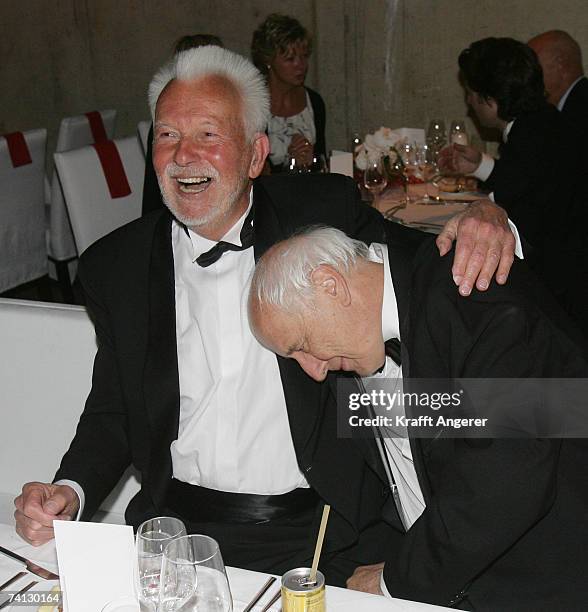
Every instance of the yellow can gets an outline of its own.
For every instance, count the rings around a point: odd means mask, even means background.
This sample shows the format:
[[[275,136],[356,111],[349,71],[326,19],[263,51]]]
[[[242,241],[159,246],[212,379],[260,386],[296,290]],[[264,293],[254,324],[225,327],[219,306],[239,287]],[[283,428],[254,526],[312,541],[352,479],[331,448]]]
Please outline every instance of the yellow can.
[[[324,575],[318,571],[314,582],[310,582],[310,568],[299,568],[288,571],[282,578],[281,588],[282,598],[282,612],[326,612],[325,585]]]

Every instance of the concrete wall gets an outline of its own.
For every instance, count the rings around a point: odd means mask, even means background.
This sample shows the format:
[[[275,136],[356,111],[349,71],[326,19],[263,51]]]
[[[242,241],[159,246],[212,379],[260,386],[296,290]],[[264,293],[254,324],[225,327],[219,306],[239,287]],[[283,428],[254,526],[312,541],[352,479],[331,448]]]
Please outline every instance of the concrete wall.
[[[474,40],[490,35],[511,36],[524,40],[545,29],[558,28],[569,30],[588,54],[588,1],[582,0],[410,0],[0,0],[0,133],[45,126],[49,128],[51,152],[60,118],[98,108],[118,108],[117,137],[135,132],[137,122],[148,117],[144,91],[152,74],[167,58],[176,39],[185,33],[208,32],[220,35],[229,48],[248,55],[252,30],[272,10],[297,16],[315,35],[315,47],[308,83],[322,93],[328,108],[328,147],[345,148],[353,131],[366,132],[382,125],[424,127],[431,117],[459,118],[465,115],[463,95],[456,78],[458,52]]]

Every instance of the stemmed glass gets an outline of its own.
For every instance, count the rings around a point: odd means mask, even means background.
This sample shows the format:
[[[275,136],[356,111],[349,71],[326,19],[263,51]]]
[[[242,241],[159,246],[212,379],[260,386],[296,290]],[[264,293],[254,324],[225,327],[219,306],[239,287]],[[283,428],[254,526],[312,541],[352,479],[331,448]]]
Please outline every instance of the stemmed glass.
[[[450,127],[450,140],[452,144],[468,145],[469,142],[468,137],[466,130],[465,122],[461,120],[453,120]]]
[[[424,182],[425,192],[420,204],[428,204],[432,202],[429,193],[429,186],[437,172],[437,168],[434,151],[431,146],[427,144],[416,146],[416,158],[419,171]]]
[[[403,163],[402,169],[404,192],[405,190],[405,201],[408,206],[410,202],[409,188],[410,184],[410,177],[416,175],[418,171],[417,156],[417,148],[416,144],[405,142],[396,146]]]
[[[365,187],[372,196],[372,201],[375,202],[376,197],[385,189],[388,183],[387,175],[382,158],[378,156],[379,157],[371,157],[368,161],[367,166],[364,172],[364,177],[363,181]]]
[[[168,544],[175,539],[186,535],[186,528],[181,520],[171,517],[157,517],[143,522],[138,529],[136,539],[136,545],[138,565],[138,575],[139,601],[148,609],[155,611],[159,602],[160,588],[160,580],[162,568],[163,553]]]
[[[447,142],[445,123],[442,119],[432,119],[427,130],[426,139],[427,143],[432,149],[436,158],[439,152]]]
[[[160,612],[180,611],[184,612],[232,612],[232,599],[225,568],[218,544],[214,539],[203,535],[188,535],[176,539],[169,543],[164,553],[160,587]]]

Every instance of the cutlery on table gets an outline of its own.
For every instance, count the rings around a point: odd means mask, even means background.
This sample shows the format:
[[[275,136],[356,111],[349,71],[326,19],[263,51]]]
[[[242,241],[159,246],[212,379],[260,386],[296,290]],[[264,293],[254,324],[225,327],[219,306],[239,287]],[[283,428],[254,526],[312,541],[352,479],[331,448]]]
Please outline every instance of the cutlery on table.
[[[32,581],[29,583],[19,591],[11,598],[4,602],[5,603],[0,604],[0,609],[2,609],[6,607],[7,606],[12,605],[12,603],[15,597],[23,594],[29,590],[39,582],[37,581]]]
[[[20,571],[0,586],[0,592],[15,582],[22,577],[26,575],[27,572],[23,571]]]
[[[38,576],[46,580],[59,580],[59,575],[39,566],[34,563],[15,553],[7,549],[0,546],[0,552],[7,556],[24,564],[29,572]]]
[[[257,603],[275,581],[277,579],[274,577],[270,577],[257,593],[255,594],[253,598],[248,605],[244,608],[243,612],[250,612]]]
[[[389,208],[382,213],[385,218],[389,218],[395,215],[395,213],[402,209],[406,208],[406,203],[401,203],[403,204],[395,205]]]
[[[272,606],[276,603],[281,596],[281,590],[278,590],[272,598],[262,610],[262,612],[268,612]]]

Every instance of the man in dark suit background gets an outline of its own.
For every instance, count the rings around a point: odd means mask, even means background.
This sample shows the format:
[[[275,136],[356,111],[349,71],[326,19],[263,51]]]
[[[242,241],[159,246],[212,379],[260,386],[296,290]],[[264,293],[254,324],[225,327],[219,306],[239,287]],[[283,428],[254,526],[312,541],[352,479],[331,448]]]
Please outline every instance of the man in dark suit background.
[[[333,224],[367,242],[382,239],[386,224],[376,211],[359,203],[353,182],[340,176],[270,177],[257,180],[269,151],[265,127],[270,106],[267,90],[259,72],[246,59],[216,46],[183,51],[155,75],[150,87],[150,103],[154,121],[153,162],[168,210],[157,211],[110,234],[82,254],[79,275],[97,331],[98,345],[91,392],[74,438],[53,483],[27,483],[15,502],[17,532],[36,545],[53,537],[53,518],[90,518],[131,462],[141,474],[141,490],[127,507],[126,520],[133,525],[161,513],[181,516],[190,532],[206,533],[218,539],[227,564],[278,573],[305,562],[312,553],[313,529],[319,497],[333,503],[332,526],[339,529],[329,553],[356,545],[362,531],[377,528],[378,506],[364,509],[360,501],[382,487],[353,445],[336,438],[330,390],[309,380],[294,364],[280,360],[256,342],[249,329],[244,300],[255,260],[272,244],[299,227],[320,222]],[[463,295],[469,294],[477,276],[480,289],[488,285],[499,259],[498,278],[505,283],[515,243],[502,210],[483,202],[460,217],[462,259],[450,272]],[[456,219],[439,238],[440,252],[446,253],[458,225]],[[350,496],[346,487],[333,486],[340,469],[346,472],[358,495]],[[359,561],[375,555],[372,545],[356,553]],[[412,232],[396,225],[390,231],[411,237]]]
[[[580,153],[580,144],[559,113],[546,99],[541,67],[533,50],[521,42],[508,38],[488,38],[473,43],[459,55],[460,74],[467,94],[467,102],[482,125],[499,130],[502,135],[498,160],[469,146],[453,145],[442,151],[439,164],[442,169],[477,176],[491,193],[490,197],[504,207],[519,229],[527,247],[525,253],[528,263],[543,280],[564,308],[588,331],[588,318],[584,310],[571,309],[572,305],[582,300],[583,284],[576,283],[576,279],[586,271],[581,263],[585,245],[581,220],[585,218],[584,183],[586,176]]]
[[[486,378],[500,399],[494,401],[497,412],[490,411],[491,401],[475,404],[476,413],[463,416],[516,418],[505,405],[506,379],[588,377],[588,361],[563,313],[521,262],[515,262],[508,286],[493,286],[465,300],[456,295],[447,276],[452,261],[436,257],[431,237],[417,237],[410,243],[389,235],[387,244],[365,246],[331,227],[306,230],[268,250],[257,264],[250,291],[250,320],[258,340],[277,354],[297,362],[312,379],[335,383],[337,370],[351,371],[362,377],[383,376],[390,385],[377,387],[375,378],[364,378],[366,388],[413,390],[419,379],[444,379],[444,385],[454,379]],[[588,561],[588,539],[584,525],[588,509],[587,440],[525,437],[502,439],[474,431],[467,437],[438,426],[421,438],[416,425],[403,434],[397,424],[376,427],[375,443],[370,446],[362,438],[355,441],[390,492],[385,515],[391,526],[382,563],[357,569],[347,585],[351,588],[469,610],[502,611],[583,610],[588,592],[585,573]],[[338,408],[344,421],[351,414],[368,415],[349,411],[351,395],[344,389]],[[398,364],[385,354],[385,341],[402,342]],[[559,396],[551,414],[566,414],[571,402]],[[538,416],[546,399],[543,393],[531,407],[529,416]],[[416,413],[405,404],[400,412],[382,413],[409,417]],[[438,414],[425,408],[422,414]],[[373,439],[371,426],[364,427]]]
[[[538,35],[529,40],[528,44],[535,52],[542,67],[545,86],[548,101],[560,111],[564,130],[571,136],[573,142],[566,157],[570,160],[576,159],[580,161],[573,197],[573,217],[569,224],[566,257],[577,260],[576,269],[580,272],[561,282],[560,302],[580,325],[586,337],[588,337],[588,309],[586,305],[588,298],[588,283],[581,283],[576,286],[574,279],[588,274],[588,246],[585,238],[586,228],[588,224],[588,198],[586,194],[586,185],[588,181],[588,148],[585,144],[588,140],[588,80],[584,75],[581,50],[578,44],[567,32],[559,30],[551,30]],[[572,169],[568,166],[564,171],[562,182],[572,180]]]

